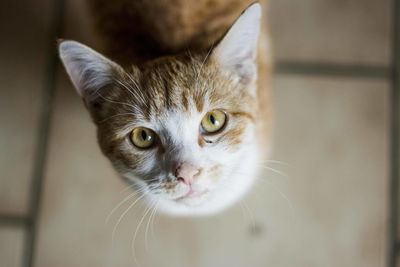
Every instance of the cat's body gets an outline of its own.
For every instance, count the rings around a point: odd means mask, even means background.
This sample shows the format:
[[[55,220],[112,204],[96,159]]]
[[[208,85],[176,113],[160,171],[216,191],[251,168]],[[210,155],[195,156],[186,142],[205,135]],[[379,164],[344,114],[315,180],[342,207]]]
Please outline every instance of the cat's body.
[[[271,121],[269,100],[270,54],[264,22],[259,35],[260,17],[260,5],[254,5],[236,20],[253,1],[227,0],[119,0],[115,1],[91,0],[91,8],[97,28],[103,37],[106,53],[115,63],[86,47],[74,42],[67,41],[60,44],[60,54],[73,83],[84,100],[98,128],[98,139],[103,152],[122,176],[134,182],[150,203],[156,203],[162,211],[173,214],[188,215],[213,213],[227,207],[245,193],[255,180],[260,164],[270,147],[270,125]]]
[[[100,34],[106,45],[106,53],[119,63],[125,64],[139,63],[157,58],[181,53],[189,50],[193,52],[201,52],[206,51],[216,44],[227,31],[242,12],[255,1],[253,0],[134,0],[118,0],[114,1],[102,0],[90,0],[89,5],[95,27]]]

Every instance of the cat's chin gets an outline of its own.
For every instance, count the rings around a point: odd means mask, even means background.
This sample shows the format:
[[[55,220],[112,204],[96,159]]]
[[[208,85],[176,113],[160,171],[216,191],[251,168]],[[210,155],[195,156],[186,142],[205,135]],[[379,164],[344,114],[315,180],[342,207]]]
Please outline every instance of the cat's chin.
[[[253,184],[255,179],[255,175],[252,179],[248,179],[248,184],[241,184],[236,190],[232,188],[232,192],[208,192],[195,196],[179,198],[174,200],[170,199],[159,199],[157,209],[160,213],[172,216],[180,216],[184,217],[189,216],[204,216],[217,214],[227,209],[235,204],[249,191]],[[148,196],[148,203],[154,203],[154,197]]]
[[[230,207],[235,203],[236,203],[239,197],[223,198],[215,197],[215,195],[209,193],[205,193],[197,196],[188,197],[172,200],[163,200],[159,201],[158,211],[164,214],[172,216],[202,216],[213,215],[222,211]],[[246,193],[243,190],[242,194]]]
[[[209,194],[208,191],[204,191],[202,192],[198,192],[192,193],[190,192],[184,196],[174,200],[172,200],[178,204],[184,205],[189,207],[193,207],[200,206],[206,202]]]
[[[161,213],[172,216],[199,216],[212,215],[222,211],[222,210],[226,209],[229,205],[220,206],[218,207],[208,202],[205,196],[198,196],[200,197],[187,198],[179,200],[166,200],[161,203],[160,204],[158,209]]]

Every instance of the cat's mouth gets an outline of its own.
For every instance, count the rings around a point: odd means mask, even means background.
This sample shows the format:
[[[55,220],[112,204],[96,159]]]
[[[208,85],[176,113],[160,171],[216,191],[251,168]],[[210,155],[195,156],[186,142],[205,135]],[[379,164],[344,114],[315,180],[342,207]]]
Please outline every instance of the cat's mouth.
[[[197,200],[205,196],[208,192],[208,190],[206,189],[201,191],[193,190],[193,188],[190,188],[189,191],[182,196],[179,197],[174,200],[177,202],[186,202],[190,201],[191,202],[193,200]]]

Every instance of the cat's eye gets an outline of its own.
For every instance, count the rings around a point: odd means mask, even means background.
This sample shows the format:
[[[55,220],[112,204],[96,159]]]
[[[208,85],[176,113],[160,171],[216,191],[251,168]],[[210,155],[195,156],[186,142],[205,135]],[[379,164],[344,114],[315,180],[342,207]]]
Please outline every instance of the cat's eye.
[[[137,147],[143,149],[151,148],[154,144],[155,143],[156,135],[153,131],[147,128],[142,127],[138,127],[133,130],[130,135],[130,138],[133,144]]]
[[[218,132],[222,130],[225,125],[227,120],[227,116],[226,115],[223,111],[219,110],[212,110],[205,115],[202,120],[201,123],[202,130],[207,134],[213,134]]]

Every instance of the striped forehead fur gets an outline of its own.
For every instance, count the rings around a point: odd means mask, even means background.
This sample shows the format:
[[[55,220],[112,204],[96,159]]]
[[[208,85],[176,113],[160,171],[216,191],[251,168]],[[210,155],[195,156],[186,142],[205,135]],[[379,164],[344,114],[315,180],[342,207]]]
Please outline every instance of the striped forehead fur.
[[[216,63],[211,60],[205,62],[203,55],[196,58],[187,56],[164,58],[147,64],[138,69],[134,66],[130,72],[122,73],[115,73],[112,88],[103,91],[103,96],[98,100],[106,106],[105,110],[110,114],[105,114],[96,120],[100,122],[107,119],[106,116],[128,113],[134,113],[137,118],[149,120],[151,116],[160,116],[166,110],[176,109],[183,111],[187,111],[194,106],[198,112],[204,112],[205,100],[215,105],[220,105],[228,108],[236,113],[249,114],[254,113],[255,99],[243,88],[228,76],[221,75],[220,71]],[[116,121],[125,120],[121,115]],[[247,102],[250,105],[242,105]]]

